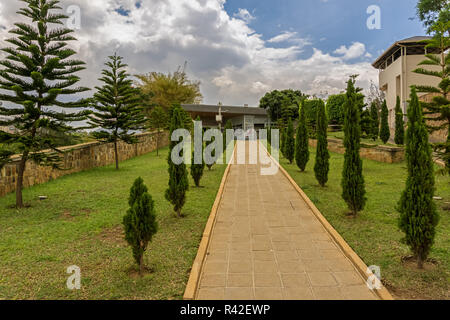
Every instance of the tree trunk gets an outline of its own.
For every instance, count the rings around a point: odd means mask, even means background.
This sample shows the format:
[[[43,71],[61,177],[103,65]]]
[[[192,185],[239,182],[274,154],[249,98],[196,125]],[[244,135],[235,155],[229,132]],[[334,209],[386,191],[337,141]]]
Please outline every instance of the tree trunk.
[[[181,209],[182,211],[181,207],[178,211],[177,209],[177,213],[178,217],[182,218],[181,217]]]
[[[24,172],[26,167],[26,163],[28,156],[29,152],[25,151],[22,156],[22,158],[19,164],[17,181],[16,182],[16,207],[19,208],[24,208],[22,192],[23,186],[23,180]]]
[[[119,170],[119,166],[118,151],[117,141],[115,141],[114,144],[115,156],[116,170]]]
[[[144,263],[143,259],[144,255],[142,254],[140,257],[139,273],[141,277],[143,276],[144,272]]]
[[[156,153],[158,157],[159,154],[159,147],[160,133],[158,129],[157,135],[156,148]]]
[[[418,268],[421,269],[423,269],[424,266],[423,265],[424,263],[422,258],[420,254],[419,253],[417,260],[418,264]]]

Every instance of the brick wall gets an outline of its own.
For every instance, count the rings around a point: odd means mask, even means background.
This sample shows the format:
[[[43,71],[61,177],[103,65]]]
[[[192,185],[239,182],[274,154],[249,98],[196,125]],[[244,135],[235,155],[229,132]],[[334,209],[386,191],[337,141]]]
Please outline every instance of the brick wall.
[[[114,156],[114,145],[110,143],[91,142],[83,144],[60,148],[65,152],[62,156],[62,161],[64,170],[60,170],[38,165],[31,161],[27,162],[26,169],[24,173],[24,186],[27,187],[38,184],[44,183],[65,175],[115,163]],[[156,132],[138,134],[139,143],[131,145],[121,142],[118,143],[119,159],[121,161],[126,160],[136,156],[142,155],[156,150]],[[0,196],[4,196],[8,193],[15,191],[15,187],[20,156],[13,156],[13,161],[2,168],[0,174]],[[160,147],[167,146],[169,142],[169,136],[168,132],[161,133],[160,143]]]
[[[362,158],[388,163],[397,163],[402,162],[405,158],[405,152],[404,148],[398,147],[383,146],[369,147],[365,147],[361,146],[360,151],[360,155]],[[329,151],[341,154],[345,154],[345,149],[342,140],[332,138],[328,138],[328,147]],[[315,148],[317,144],[317,140],[310,139],[309,145]]]

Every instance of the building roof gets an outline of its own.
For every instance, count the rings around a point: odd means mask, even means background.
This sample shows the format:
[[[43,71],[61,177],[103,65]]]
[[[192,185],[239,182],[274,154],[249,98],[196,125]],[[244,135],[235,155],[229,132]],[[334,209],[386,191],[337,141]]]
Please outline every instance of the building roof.
[[[422,41],[431,39],[433,37],[425,36],[415,36],[413,37],[407,38],[396,42],[389,47],[372,65],[374,67],[378,69],[379,69],[383,62],[389,57],[394,54],[397,50],[403,46],[416,46],[418,45],[423,46],[427,45]]]
[[[222,113],[229,115],[247,115],[266,116],[268,115],[267,110],[257,107],[250,107],[228,106],[222,106]],[[219,114],[219,106],[215,105],[211,105],[191,104],[188,105],[183,103],[182,107],[185,111],[189,112],[204,113]]]

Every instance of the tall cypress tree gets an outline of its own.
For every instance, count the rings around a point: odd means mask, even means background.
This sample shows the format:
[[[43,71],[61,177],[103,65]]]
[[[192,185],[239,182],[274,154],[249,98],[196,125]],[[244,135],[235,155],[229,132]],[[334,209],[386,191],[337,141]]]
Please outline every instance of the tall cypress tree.
[[[285,158],[285,154],[286,138],[286,128],[282,127],[281,127],[280,148],[281,153]]]
[[[387,143],[389,140],[390,136],[390,132],[388,120],[389,111],[388,110],[386,101],[385,99],[382,105],[381,115],[381,119],[380,138],[383,142],[383,143]]]
[[[151,196],[149,195],[148,190],[144,183],[142,178],[135,179],[135,181],[130,191],[129,202],[130,207],[123,219],[125,238],[132,248],[134,258],[139,267],[141,277],[144,270],[144,264],[143,260],[144,254],[153,236],[157,232],[158,228],[154,207],[154,202]]]
[[[288,120],[288,124],[286,132],[285,151],[285,156],[291,165],[294,159],[295,151],[295,149],[294,130],[292,120],[290,117]]]
[[[419,63],[419,68],[413,71],[421,75],[434,77],[435,81],[440,81],[436,87],[417,84],[417,92],[421,93],[432,94],[433,96],[431,101],[427,103],[421,102],[424,109],[423,113],[427,122],[427,128],[430,133],[441,131],[446,132],[447,136],[446,140],[439,143],[434,143],[433,146],[436,156],[445,163],[446,167],[442,172],[450,174],[450,54],[447,53],[450,46],[450,21],[444,14],[434,25],[430,27],[430,31],[433,35],[433,39],[427,40],[426,48],[435,50],[438,49],[439,54],[426,54],[426,60]],[[448,16],[449,12],[447,7],[446,13]]]
[[[211,141],[207,142],[206,145],[207,147],[215,143],[215,139],[214,135],[211,139]],[[211,157],[216,160],[217,160],[216,155],[216,151],[214,148],[211,153]],[[206,164],[207,167],[209,171],[211,170],[215,163],[215,162],[211,164]]]
[[[394,140],[397,145],[403,145],[404,143],[404,135],[405,133],[404,128],[403,111],[401,108],[400,96],[399,98],[397,95],[397,99],[395,111],[395,135]]]
[[[299,111],[299,124],[297,128],[295,144],[295,157],[296,163],[299,168],[302,172],[305,171],[307,164],[309,160],[309,137],[308,132],[306,115],[305,108],[303,103],[301,103]]]
[[[317,119],[316,123],[317,127],[317,139],[316,160],[314,169],[316,178],[320,185],[320,186],[324,187],[328,180],[329,164],[330,155],[328,149],[327,133],[328,125],[328,121],[325,108],[325,105],[322,100],[317,112]]]
[[[205,162],[203,156],[204,149],[203,148],[203,137],[202,135],[201,142],[202,140],[201,150],[198,150],[202,152],[201,153],[202,160],[201,164],[196,164],[195,161],[195,154],[196,150],[194,145],[194,149],[192,153],[191,165],[190,172],[193,179],[196,187],[200,187],[200,181],[203,175],[204,170],[205,166]],[[198,116],[196,120],[197,121],[201,121],[200,117]]]
[[[67,42],[77,40],[71,35],[72,31],[61,26],[67,17],[61,13],[61,9],[58,5],[60,1],[40,0],[22,0],[27,3],[27,7],[21,8],[17,13],[31,20],[31,24],[19,22],[15,24],[15,28],[9,31],[14,37],[5,41],[13,46],[1,49],[7,55],[0,63],[3,67],[0,71],[0,100],[10,102],[9,106],[0,106],[1,126],[13,126],[17,129],[15,133],[0,132],[0,137],[2,165],[10,161],[12,152],[2,148],[13,144],[17,145],[21,155],[16,182],[16,206],[20,208],[24,207],[22,193],[24,172],[26,168],[26,163],[29,159],[39,164],[60,168],[60,156],[41,153],[42,149],[52,149],[60,153],[53,139],[46,134],[49,130],[53,132],[69,134],[76,130],[69,123],[85,120],[88,113],[86,99],[69,102],[66,97],[89,90],[88,88],[73,86],[81,79],[74,74],[84,69],[84,62],[71,58],[77,52],[67,47]]]
[[[174,206],[174,210],[180,218],[181,216],[181,212],[186,200],[186,193],[189,188],[188,179],[188,175],[185,162],[178,165],[173,162],[171,156],[173,148],[179,143],[176,141],[171,141],[169,154],[168,156],[169,186],[165,194],[166,199]],[[186,124],[186,120],[180,106],[177,105],[172,108],[170,130],[170,137],[174,131],[181,128],[185,128]],[[181,151],[180,156],[184,156]]]
[[[129,131],[142,129],[145,121],[142,110],[139,106],[140,102],[139,92],[137,88],[132,87],[132,81],[124,69],[128,66],[122,63],[122,57],[113,54],[105,64],[109,68],[102,71],[103,77],[98,79],[105,84],[101,87],[96,87],[97,91],[94,95],[93,103],[94,113],[89,116],[90,120],[90,124],[94,127],[99,127],[104,130],[93,132],[94,137],[101,141],[115,144],[114,145],[116,170],[119,169],[118,141],[122,141],[131,144],[139,142],[134,133]]]
[[[379,136],[380,127],[379,129],[380,123],[379,118],[377,105],[376,102],[372,102],[371,105],[370,110],[370,114],[372,121],[372,135],[374,140],[376,140]]]
[[[364,179],[362,174],[363,164],[360,155],[360,137],[361,133],[360,124],[360,112],[358,102],[357,91],[354,86],[355,82],[354,78],[351,78],[348,82],[346,97],[346,101],[344,105],[344,131],[345,135],[344,142],[345,149],[344,164],[341,183],[343,191],[342,196],[354,216],[356,216],[359,211],[363,210],[366,201]]]
[[[426,259],[434,242],[435,232],[439,219],[433,199],[435,189],[434,170],[433,166],[432,151],[428,139],[428,134],[422,113],[422,108],[420,104],[416,93],[416,89],[413,87],[411,93],[411,100],[408,110],[408,127],[406,137],[406,156],[408,175],[406,183],[406,187],[401,197],[398,208],[400,213],[399,226],[402,231],[405,232],[406,242],[413,252],[417,260],[419,268],[423,268],[423,263]]]

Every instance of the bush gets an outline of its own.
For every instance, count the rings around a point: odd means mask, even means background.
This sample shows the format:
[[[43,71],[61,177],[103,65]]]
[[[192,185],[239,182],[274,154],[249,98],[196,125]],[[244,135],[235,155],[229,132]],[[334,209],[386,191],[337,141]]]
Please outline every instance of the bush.
[[[324,103],[322,103],[318,110],[317,117],[317,139],[316,158],[315,167],[314,165],[315,176],[320,185],[320,186],[324,187],[328,180],[329,165],[329,161],[330,157],[328,149],[327,133],[328,123]]]
[[[340,94],[336,95],[332,95],[328,98],[326,107],[328,114],[329,123],[331,124],[338,125],[343,125],[344,121],[343,108],[343,106],[345,102],[345,94]]]
[[[346,96],[346,102],[344,108],[345,112],[344,125],[344,131],[345,135],[344,140],[345,151],[344,162],[344,166],[342,176],[342,196],[354,216],[364,208],[366,201],[364,179],[362,173],[362,161],[360,157],[360,137],[361,133],[360,124],[360,111],[358,97],[354,85],[354,79],[349,79]]]
[[[306,122],[306,116],[304,104],[303,102],[299,111],[300,116],[299,119],[299,123],[296,134],[295,147],[295,157],[296,163],[299,168],[302,172],[305,171],[306,166],[309,160],[309,141],[308,130]]]
[[[381,117],[381,121],[380,138],[383,142],[383,143],[387,143],[389,140],[390,136],[390,132],[388,120],[388,110],[386,101],[385,99],[382,105]]]
[[[395,117],[395,135],[394,140],[397,145],[403,145],[404,143],[404,133],[405,135],[404,127],[403,112],[401,108],[400,102],[400,98],[398,96],[397,99],[395,111],[396,112]]]
[[[288,161],[292,164],[294,158],[295,148],[294,132],[292,120],[290,117],[288,120],[288,124],[286,132],[285,151],[285,156]]]
[[[123,219],[123,222],[125,234],[125,239],[132,248],[133,256],[136,262],[139,266],[139,271],[142,276],[144,269],[143,257],[148,245],[158,228],[154,207],[154,202],[152,198],[148,193],[148,190],[144,183],[142,178],[139,177],[134,183],[130,191],[129,201],[128,202],[130,207]]]
[[[406,183],[406,187],[401,197],[398,209],[400,213],[399,226],[401,230],[405,233],[406,242],[413,252],[417,260],[419,269],[423,267],[423,263],[426,259],[434,242],[435,232],[439,219],[433,199],[435,189],[434,184],[435,184],[432,151],[428,138],[428,134],[422,113],[422,108],[418,100],[415,88],[413,88],[411,94],[411,102],[408,108],[408,126],[406,140],[406,156],[408,175]]]

